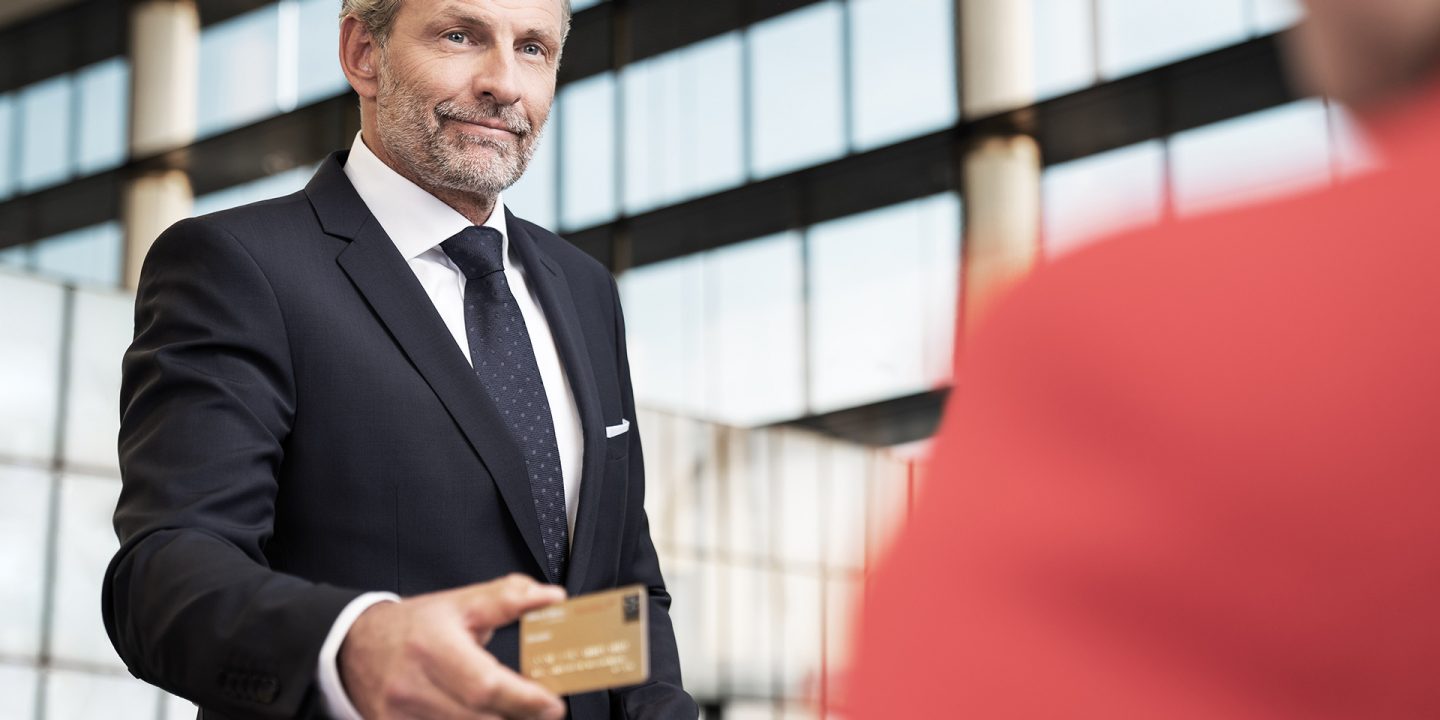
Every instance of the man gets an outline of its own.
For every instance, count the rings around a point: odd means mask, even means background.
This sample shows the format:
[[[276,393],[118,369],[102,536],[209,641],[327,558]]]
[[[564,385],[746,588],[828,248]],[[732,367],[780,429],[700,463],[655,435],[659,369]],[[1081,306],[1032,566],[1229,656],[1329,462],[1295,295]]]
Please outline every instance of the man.
[[[122,545],[107,571],[103,614],[113,642],[132,673],[200,704],[203,717],[526,718],[694,718],[699,711],[682,688],[667,596],[643,511],[644,479],[618,294],[606,269],[554,235],[505,211],[500,193],[522,174],[550,111],[570,7],[560,0],[344,0],[339,60],[360,99],[363,129],[348,153],[333,154],[301,193],[177,224],[155,242],[139,282],[135,341],[125,358],[120,443],[124,488],[114,520]],[[558,698],[517,675],[519,614],[565,597],[635,583],[649,587],[651,681],[637,687]]]
[[[1440,424],[1440,215],[1432,210],[1440,165],[1440,0],[1312,0],[1297,39],[1302,66],[1329,92],[1368,116],[1390,165],[1376,174],[1324,192],[1110,241],[1039,272],[1005,301],[965,348],[953,401],[938,436],[933,468],[912,522],[875,575],[850,685],[850,718],[1257,718],[1440,718],[1440,445],[1435,436]]]

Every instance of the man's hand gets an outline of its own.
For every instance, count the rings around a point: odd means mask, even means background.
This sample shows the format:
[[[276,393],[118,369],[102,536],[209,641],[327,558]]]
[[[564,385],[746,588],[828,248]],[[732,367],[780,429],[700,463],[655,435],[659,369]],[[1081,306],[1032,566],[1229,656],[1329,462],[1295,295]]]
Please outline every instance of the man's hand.
[[[346,693],[365,720],[386,720],[392,718],[434,718],[560,720],[566,709],[560,698],[502,665],[482,647],[495,628],[514,622],[525,612],[566,599],[563,588],[540,584],[525,575],[513,574],[499,580],[393,602],[381,602],[364,611],[349,630],[339,652],[339,669]]]

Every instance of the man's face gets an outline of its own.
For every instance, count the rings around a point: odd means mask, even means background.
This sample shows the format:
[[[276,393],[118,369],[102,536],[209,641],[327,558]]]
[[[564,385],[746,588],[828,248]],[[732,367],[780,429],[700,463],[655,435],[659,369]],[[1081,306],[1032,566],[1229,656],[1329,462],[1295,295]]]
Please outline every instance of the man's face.
[[[426,188],[492,196],[518,181],[532,156],[553,102],[562,38],[563,14],[560,0],[404,0],[378,62],[379,88],[376,99],[376,129],[381,145],[407,176]]]
[[[1296,34],[1294,48],[1302,73],[1315,91],[1324,92],[1361,109],[1382,103],[1405,94],[1432,80],[1440,66],[1440,0],[1306,0],[1309,15]]]

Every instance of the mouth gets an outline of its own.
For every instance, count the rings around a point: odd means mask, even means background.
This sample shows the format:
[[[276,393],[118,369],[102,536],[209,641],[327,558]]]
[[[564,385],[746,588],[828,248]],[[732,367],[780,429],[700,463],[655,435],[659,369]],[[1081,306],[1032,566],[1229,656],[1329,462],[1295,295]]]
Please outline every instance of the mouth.
[[[503,120],[495,119],[468,120],[454,117],[443,117],[445,121],[453,123],[460,128],[462,132],[483,137],[491,137],[509,139],[519,138],[519,133],[511,129]]]

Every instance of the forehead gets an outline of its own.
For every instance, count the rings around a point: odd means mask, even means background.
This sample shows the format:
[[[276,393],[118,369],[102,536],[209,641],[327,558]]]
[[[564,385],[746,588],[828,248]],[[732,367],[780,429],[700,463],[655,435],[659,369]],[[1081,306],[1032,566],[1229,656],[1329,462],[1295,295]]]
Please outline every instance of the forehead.
[[[412,21],[425,22],[433,19],[445,17],[479,20],[494,25],[518,25],[559,31],[563,25],[563,0],[403,0],[398,19],[407,18]]]

